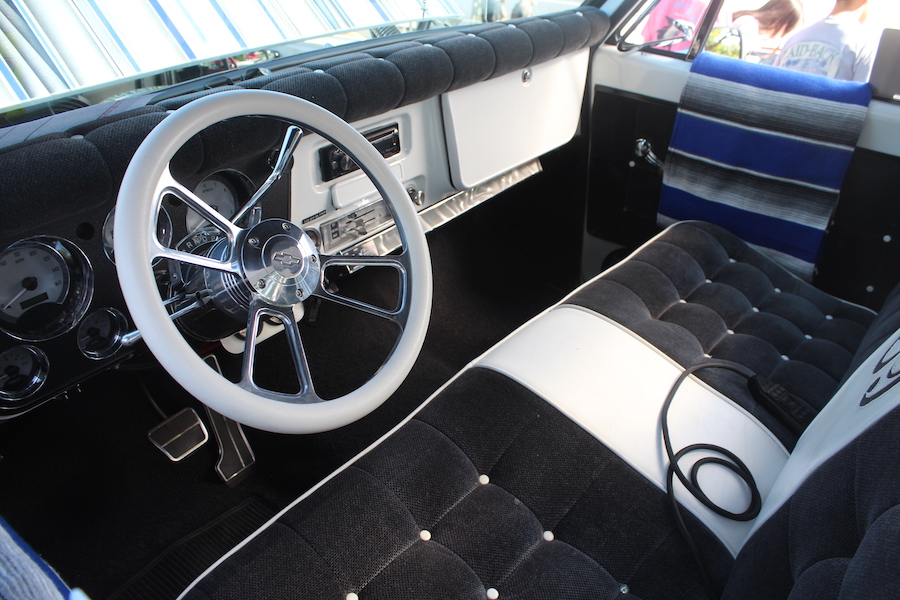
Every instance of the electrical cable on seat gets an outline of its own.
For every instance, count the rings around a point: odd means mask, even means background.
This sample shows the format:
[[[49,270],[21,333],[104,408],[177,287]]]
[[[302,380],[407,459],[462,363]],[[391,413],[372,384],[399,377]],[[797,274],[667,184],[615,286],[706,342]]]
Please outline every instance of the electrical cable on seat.
[[[661,409],[661,428],[665,449],[669,460],[666,489],[677,527],[686,541],[703,577],[708,592],[711,598],[719,598],[717,593],[697,547],[687,528],[677,503],[673,483],[676,476],[689,492],[705,506],[718,515],[736,521],[748,521],[757,517],[761,509],[761,496],[752,474],[747,466],[734,454],[725,448],[712,444],[692,444],[676,452],[672,446],[668,422],[668,412],[674,398],[682,383],[693,373],[706,368],[719,368],[734,372],[748,379],[755,377],[755,373],[747,368],[735,363],[713,362],[695,365],[684,370],[672,386]],[[698,475],[701,467],[711,464],[727,468],[736,474],[749,488],[751,495],[750,505],[745,511],[738,513],[731,512],[717,505],[704,493],[699,484]],[[697,451],[704,451],[716,453],[722,456],[708,456],[700,459],[691,468],[689,477],[679,468],[678,461],[688,454]]]

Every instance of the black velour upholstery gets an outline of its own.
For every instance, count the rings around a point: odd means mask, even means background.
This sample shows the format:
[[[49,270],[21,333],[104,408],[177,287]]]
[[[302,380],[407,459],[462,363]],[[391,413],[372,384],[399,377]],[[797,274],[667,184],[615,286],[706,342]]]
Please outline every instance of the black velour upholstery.
[[[315,103],[350,122],[378,115],[395,108],[415,103],[525,67],[535,65],[579,49],[594,46],[607,34],[610,25],[608,16],[595,7],[572,10],[505,23],[493,23],[440,33],[417,40],[375,47],[366,52],[354,52],[316,60],[268,74],[222,86],[160,100],[151,106],[132,107],[136,104],[154,101],[153,96],[138,95],[128,100],[71,111],[4,129],[0,146],[20,150],[26,144],[69,135],[85,135],[98,128],[122,121],[124,136],[135,132],[126,122],[141,116],[155,115],[158,120],[169,110],[174,110],[192,101],[209,95],[244,89],[266,89],[294,95]],[[140,140],[128,138],[122,145],[138,147]]]
[[[793,496],[751,539],[740,553],[722,600],[749,598],[804,600],[900,599],[900,446],[900,409],[895,409],[814,473]]]
[[[187,599],[295,598],[424,599],[709,599],[686,544],[674,526],[665,494],[585,430],[520,384],[495,371],[474,367],[464,372],[398,430],[288,510],[190,589]],[[900,407],[895,407],[841,450],[823,462],[749,539],[734,560],[707,528],[683,510],[688,528],[722,600],[886,600],[900,597]],[[782,320],[796,302],[812,313],[855,315],[858,309],[817,293],[795,278],[786,279],[719,229],[687,222],[669,229],[665,235],[628,259],[639,270],[626,276],[647,297],[641,314],[661,314],[674,306],[667,299],[672,289],[690,292],[698,270],[713,281],[722,278],[726,300],[744,299],[760,306],[774,302],[772,313]],[[896,320],[899,301],[888,304],[874,320],[853,364],[859,364]],[[611,307],[636,294],[612,277],[621,267],[599,278]],[[792,326],[840,333],[814,314]],[[646,267],[670,268],[674,262],[682,267],[661,279]],[[701,349],[712,339],[699,328],[695,341]],[[813,441],[800,461],[818,458]],[[782,291],[766,290],[758,271]],[[891,348],[875,373],[897,356]],[[858,403],[852,391],[835,401]],[[596,281],[575,295],[595,289]],[[596,304],[602,295],[586,295]],[[650,285],[663,286],[653,295]]]
[[[588,308],[619,322],[686,367],[710,361],[732,361],[747,366],[757,374],[768,377],[819,411],[832,396],[851,366],[852,359],[875,316],[870,310],[833,298],[796,277],[725,230],[707,223],[683,222],[672,227],[632,256],[568,298],[567,302]],[[792,448],[797,438],[752,398],[742,377],[719,369],[706,369],[697,375],[749,411]]]
[[[101,153],[90,141],[80,137],[70,138],[51,135],[36,141],[28,141],[0,152],[0,220],[4,234],[11,237],[34,226],[34,222],[53,222],[63,216],[72,219],[99,206],[117,190]],[[28,210],[22,210],[22,198],[29,199]]]
[[[259,596],[263,589],[268,599],[307,598],[343,600],[351,592],[366,600],[486,598],[486,589],[495,588],[501,598],[667,599],[703,597],[699,572],[674,525],[664,493],[590,435],[524,387],[493,371],[474,369],[466,373],[396,433],[291,510],[196,587],[187,598],[241,599]],[[689,525],[721,586],[733,560],[707,529],[689,517]],[[634,596],[622,593],[624,583]],[[487,474],[487,485],[478,479]]]

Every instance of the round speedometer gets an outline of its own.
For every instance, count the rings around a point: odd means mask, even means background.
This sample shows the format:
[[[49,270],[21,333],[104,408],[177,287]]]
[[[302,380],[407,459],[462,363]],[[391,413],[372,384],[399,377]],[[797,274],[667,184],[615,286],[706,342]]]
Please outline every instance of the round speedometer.
[[[22,240],[10,246],[0,254],[0,329],[18,339],[33,341],[49,339],[70,330],[84,314],[92,294],[92,279],[91,270],[87,260],[77,247],[61,239],[46,237],[40,237]]]

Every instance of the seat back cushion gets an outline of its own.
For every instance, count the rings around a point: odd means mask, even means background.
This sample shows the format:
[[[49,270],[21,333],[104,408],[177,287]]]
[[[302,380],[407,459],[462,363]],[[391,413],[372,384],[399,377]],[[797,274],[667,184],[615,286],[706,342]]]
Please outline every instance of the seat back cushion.
[[[620,323],[686,367],[710,361],[734,361],[786,387],[788,391],[818,410],[832,397],[851,366],[855,354],[876,313],[835,298],[807,284],[721,227],[701,222],[682,222],[670,227],[624,261],[572,294],[566,301],[595,311]],[[720,369],[706,369],[697,376],[752,413],[790,449],[797,437],[755,401],[749,391],[744,378]]]
[[[737,558],[723,599],[847,600],[861,598],[872,600],[900,598],[900,447],[900,409],[895,409],[817,470],[778,511],[753,535]]]

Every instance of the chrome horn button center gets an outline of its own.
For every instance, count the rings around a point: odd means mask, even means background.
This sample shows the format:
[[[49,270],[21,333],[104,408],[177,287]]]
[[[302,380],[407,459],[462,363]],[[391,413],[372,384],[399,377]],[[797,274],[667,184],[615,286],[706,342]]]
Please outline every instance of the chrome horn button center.
[[[285,220],[271,219],[259,223],[248,231],[241,246],[241,265],[248,283],[257,296],[274,305],[291,306],[308,298],[315,290],[319,282],[321,266],[314,243],[302,229]]]

